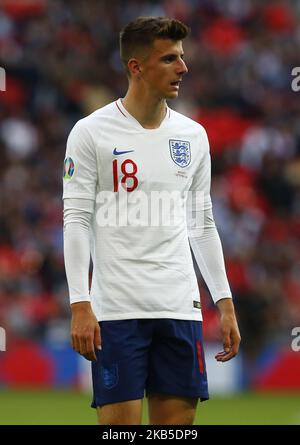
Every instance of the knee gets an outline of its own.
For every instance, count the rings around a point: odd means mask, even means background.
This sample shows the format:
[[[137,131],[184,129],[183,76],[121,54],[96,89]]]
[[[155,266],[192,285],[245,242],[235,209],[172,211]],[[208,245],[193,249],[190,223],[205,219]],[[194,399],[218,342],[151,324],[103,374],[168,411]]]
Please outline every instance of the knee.
[[[141,407],[139,403],[135,403],[136,401],[131,402],[133,403],[118,403],[110,405],[106,405],[102,407],[97,407],[97,411],[98,421],[99,425],[139,425],[141,422]]]
[[[140,423],[140,419],[135,416],[129,415],[125,415],[119,416],[121,415],[116,415],[110,414],[112,415],[98,415],[98,424],[101,425],[111,425],[109,426],[118,425],[139,425]]]
[[[160,424],[163,425],[193,425],[193,424],[195,417],[195,411],[193,410],[189,410],[187,411],[178,413],[168,414],[159,418],[151,419],[151,424],[156,425]]]

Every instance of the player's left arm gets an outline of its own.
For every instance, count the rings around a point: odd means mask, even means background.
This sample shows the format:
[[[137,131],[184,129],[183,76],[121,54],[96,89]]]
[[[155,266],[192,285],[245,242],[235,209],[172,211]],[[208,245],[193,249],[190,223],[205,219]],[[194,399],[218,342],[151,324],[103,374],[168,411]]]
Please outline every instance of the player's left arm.
[[[189,240],[196,261],[203,277],[210,291],[212,297],[220,312],[220,319],[224,350],[216,355],[216,360],[224,362],[229,360],[237,354],[241,340],[231,292],[226,273],[222,246],[213,216],[211,199],[210,194],[211,172],[211,165],[208,140],[205,130],[203,129],[200,142],[203,149],[201,158],[197,172],[194,176],[188,200],[187,209],[187,220]]]

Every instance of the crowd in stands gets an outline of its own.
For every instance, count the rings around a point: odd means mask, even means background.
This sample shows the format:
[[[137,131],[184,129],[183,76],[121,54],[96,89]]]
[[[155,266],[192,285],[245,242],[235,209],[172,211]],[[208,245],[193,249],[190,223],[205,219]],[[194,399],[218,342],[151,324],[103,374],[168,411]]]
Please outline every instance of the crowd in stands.
[[[156,1],[78,0],[70,2],[61,0],[1,0],[0,5],[0,66],[6,69],[6,90],[0,92],[0,326],[5,326],[10,338],[30,338],[38,341],[50,337],[68,337],[69,317],[68,292],[63,263],[62,210],[62,167],[67,136],[75,121],[126,93],[127,81],[119,58],[118,33],[127,22],[140,15],[172,16],[191,26],[191,36],[184,44],[185,58],[189,71],[185,78],[177,101],[169,102],[169,106],[194,118],[206,128],[210,140],[212,160],[212,193],[214,214],[223,245],[228,275],[236,305],[243,339],[242,346],[244,353],[253,358],[264,348],[273,342],[286,343],[293,326],[299,326],[300,318],[300,93],[292,89],[292,69],[300,65],[300,1],[230,0],[174,0]],[[207,341],[220,339],[218,317],[204,284],[199,276],[204,306],[205,337]]]

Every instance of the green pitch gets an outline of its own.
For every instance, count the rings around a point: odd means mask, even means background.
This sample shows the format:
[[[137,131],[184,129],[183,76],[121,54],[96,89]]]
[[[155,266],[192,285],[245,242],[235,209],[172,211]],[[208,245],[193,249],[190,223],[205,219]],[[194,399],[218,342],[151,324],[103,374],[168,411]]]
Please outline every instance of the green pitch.
[[[50,425],[69,424],[96,424],[96,417],[95,412],[90,406],[90,396],[79,392],[59,391],[14,391],[0,389],[0,424],[14,424],[31,425],[46,424]],[[196,424],[208,424],[213,425],[222,424],[226,425],[235,424],[241,425],[268,424],[300,424],[300,394],[263,394],[245,393],[225,398],[213,396],[211,400],[198,405]],[[146,403],[144,408],[143,424],[147,423]]]

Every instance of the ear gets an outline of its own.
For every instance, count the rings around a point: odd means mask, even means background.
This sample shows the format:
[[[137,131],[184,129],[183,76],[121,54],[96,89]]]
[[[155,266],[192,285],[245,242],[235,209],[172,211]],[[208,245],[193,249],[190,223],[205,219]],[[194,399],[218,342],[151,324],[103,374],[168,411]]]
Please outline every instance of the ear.
[[[128,68],[132,76],[137,76],[141,71],[140,64],[138,60],[134,58],[130,58],[128,62]]]

